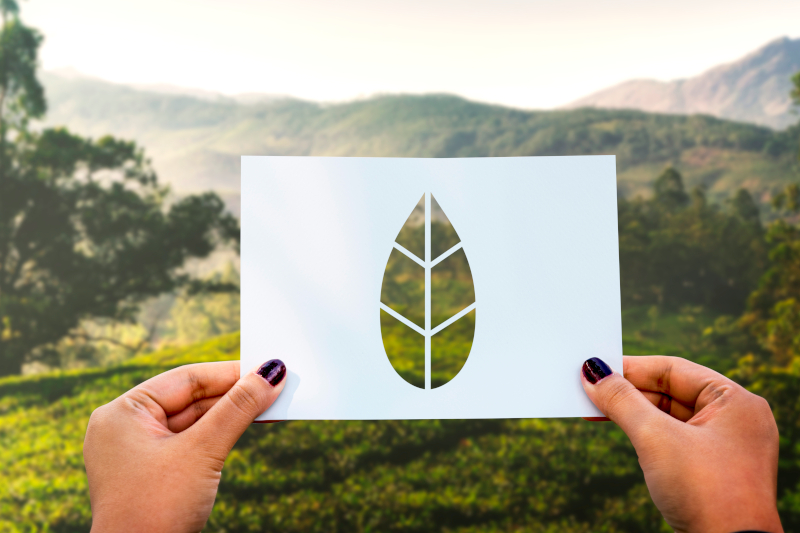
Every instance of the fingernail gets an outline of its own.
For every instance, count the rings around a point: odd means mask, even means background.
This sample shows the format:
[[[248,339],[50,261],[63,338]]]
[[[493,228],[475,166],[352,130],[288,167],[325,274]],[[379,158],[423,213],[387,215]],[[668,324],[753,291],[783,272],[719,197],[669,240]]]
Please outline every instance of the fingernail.
[[[286,374],[286,366],[280,359],[273,359],[260,366],[256,373],[267,381],[273,386],[277,386],[284,378]]]
[[[582,371],[584,376],[590,383],[594,384],[613,373],[613,372],[609,366],[599,358],[594,357],[585,361],[582,367]]]

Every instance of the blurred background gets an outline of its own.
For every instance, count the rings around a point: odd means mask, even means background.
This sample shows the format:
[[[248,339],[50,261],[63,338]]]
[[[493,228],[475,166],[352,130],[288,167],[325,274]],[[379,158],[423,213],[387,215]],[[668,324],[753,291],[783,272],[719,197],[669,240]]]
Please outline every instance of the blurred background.
[[[705,2],[412,0],[407,2],[206,0],[199,1],[0,0],[3,22],[0,38],[0,531],[89,531],[91,518],[82,454],[83,433],[92,410],[153,375],[184,363],[239,358],[239,156],[250,155],[449,157],[614,154],[617,158],[623,335],[626,354],[676,354],[712,367],[769,399],[781,431],[779,506],[786,530],[800,529],[800,35],[800,4],[791,1]],[[359,422],[294,422],[250,428],[227,462],[208,531],[397,531],[508,532],[669,531],[649,498],[634,452],[624,435],[611,424],[556,419]]]

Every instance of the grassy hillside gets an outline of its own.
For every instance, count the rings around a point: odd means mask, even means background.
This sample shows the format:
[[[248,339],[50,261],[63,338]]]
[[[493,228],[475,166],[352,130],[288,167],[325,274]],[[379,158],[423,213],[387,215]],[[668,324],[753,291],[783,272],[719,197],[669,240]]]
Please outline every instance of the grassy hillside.
[[[44,77],[49,105],[47,125],[65,125],[83,134],[97,136],[108,133],[137,140],[147,149],[162,177],[180,190],[213,189],[239,191],[239,155],[292,155],[441,157],[616,154],[620,189],[625,194],[645,193],[648,185],[666,164],[675,164],[685,176],[688,186],[705,185],[714,196],[744,185],[760,195],[796,177],[795,156],[799,130],[777,133],[770,129],[703,116],[658,115],[632,111],[585,109],[562,111],[525,111],[476,103],[448,95],[388,96],[335,105],[326,105],[287,99],[245,104],[224,97],[212,100],[174,94],[157,94],[85,78],[67,78],[47,73]]]
[[[614,425],[569,419],[553,420],[502,420],[374,422],[297,422],[252,426],[234,449],[225,467],[220,492],[207,530],[231,532],[260,531],[424,531],[437,530],[471,532],[506,531],[667,531],[648,496],[633,448]],[[111,368],[0,379],[0,531],[87,531],[90,524],[90,512],[82,456],[82,439],[91,411],[151,376],[183,363],[239,358],[239,335],[234,334],[192,347],[148,354]],[[691,356],[697,333],[710,318],[700,315],[649,317],[644,310],[633,310],[625,314],[627,353],[659,352]]]
[[[107,368],[65,372],[27,377],[13,377],[0,379],[0,508],[0,531],[88,531],[90,513],[82,452],[83,435],[90,415],[94,408],[111,400],[126,390],[156,374],[185,363],[238,358],[238,333],[184,350],[170,350],[135,358],[124,365]]]

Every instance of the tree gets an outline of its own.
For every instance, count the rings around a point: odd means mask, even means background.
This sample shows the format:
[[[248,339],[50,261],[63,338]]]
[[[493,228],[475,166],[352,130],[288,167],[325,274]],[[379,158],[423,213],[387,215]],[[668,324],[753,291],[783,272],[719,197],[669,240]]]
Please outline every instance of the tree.
[[[663,207],[672,211],[685,207],[689,203],[690,199],[689,195],[685,192],[682,176],[672,167],[667,167],[657,179],[654,183],[654,192],[656,201],[660,203]]]
[[[682,176],[673,168],[667,168],[654,182],[654,195],[652,199],[619,200],[619,233],[622,299],[626,305],[658,305],[673,309],[688,305],[699,305],[724,313],[739,315],[743,309],[747,296],[755,287],[764,267],[766,253],[758,208],[747,190],[739,190],[725,206],[708,204],[704,190],[696,187],[690,194],[685,191]]]
[[[238,221],[226,212],[223,202],[213,193],[185,197],[169,205],[169,189],[160,185],[146,157],[134,143],[106,137],[96,140],[81,138],[60,127],[36,132],[28,127],[29,120],[42,117],[46,109],[44,92],[36,77],[37,55],[42,36],[21,22],[15,0],[0,0],[3,25],[0,34],[0,376],[19,372],[23,363],[36,357],[36,348],[66,337],[82,318],[99,317],[132,320],[142,299],[190,284],[195,291],[198,284],[179,271],[188,257],[206,257],[221,240],[238,240]]]
[[[754,350],[759,355],[766,357],[780,366],[786,366],[792,361],[800,358],[800,226],[791,221],[800,213],[800,185],[792,182],[772,198],[772,206],[782,216],[770,224],[765,238],[771,247],[769,254],[769,267],[761,278],[758,286],[749,297],[746,311],[739,320],[740,327],[750,335],[750,339],[761,350]],[[793,88],[790,95],[795,105],[800,106],[800,71],[792,77]]]

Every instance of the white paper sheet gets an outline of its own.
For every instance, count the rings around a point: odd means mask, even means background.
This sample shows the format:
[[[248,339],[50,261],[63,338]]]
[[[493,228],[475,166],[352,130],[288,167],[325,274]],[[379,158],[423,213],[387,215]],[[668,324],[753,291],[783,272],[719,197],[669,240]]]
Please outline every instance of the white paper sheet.
[[[265,361],[279,357],[288,367],[286,390],[260,420],[518,418],[600,416],[582,390],[579,371],[584,360],[595,355],[620,371],[622,360],[615,161],[611,156],[435,159],[276,157],[242,157],[241,354],[242,374]],[[459,236],[471,270],[474,287],[475,326],[472,347],[461,371],[445,385],[430,389],[430,353],[426,353],[426,389],[413,386],[397,373],[385,351],[381,330],[381,293],[384,273],[398,233],[422,196],[438,201]],[[432,328],[420,327],[423,335]]]

